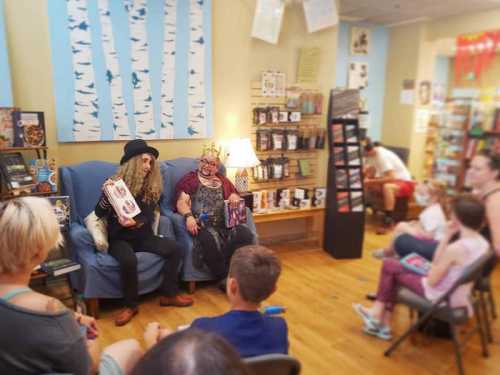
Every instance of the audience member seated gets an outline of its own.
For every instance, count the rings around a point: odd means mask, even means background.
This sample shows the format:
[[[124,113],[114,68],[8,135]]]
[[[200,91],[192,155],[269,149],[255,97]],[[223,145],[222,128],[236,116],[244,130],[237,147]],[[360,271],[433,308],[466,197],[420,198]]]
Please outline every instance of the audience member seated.
[[[432,301],[436,300],[449,290],[467,267],[489,250],[489,244],[479,232],[484,222],[485,209],[481,201],[470,195],[462,195],[454,199],[451,204],[451,220],[447,227],[443,238],[439,244],[428,274],[424,276],[406,268],[397,259],[389,258],[384,260],[380,276],[376,300],[371,308],[366,308],[359,304],[353,304],[354,309],[361,317],[364,324],[363,332],[387,340],[391,339],[391,333],[390,322],[399,287],[403,286]],[[468,285],[457,289],[452,298],[453,307],[467,306],[470,316],[472,312],[469,297],[473,285]],[[459,239],[453,243],[451,239],[459,233]]]
[[[220,316],[211,318],[205,317],[194,320],[191,326],[200,329],[217,333],[221,335],[235,347],[242,357],[249,357],[273,353],[288,354],[288,330],[286,322],[283,318],[266,316],[259,312],[259,308],[262,302],[275,292],[277,287],[277,282],[281,272],[281,265],[277,256],[270,250],[264,247],[256,245],[241,247],[235,252],[231,260],[226,289],[227,294],[230,304],[230,311]]]
[[[497,256],[500,257],[500,155],[484,150],[479,153],[472,159],[470,168],[467,173],[469,182],[473,188],[473,194],[480,198],[484,202],[486,210],[486,225],[482,228],[481,232],[485,238],[489,241],[496,252]],[[398,237],[394,244],[394,249],[398,255],[402,257],[412,252],[416,252],[430,260],[432,259],[437,247],[436,243],[431,242],[417,238],[409,234],[405,234]]]
[[[193,328],[174,333],[162,339],[159,327],[156,332],[159,342],[150,349],[137,364],[131,373],[135,375],[148,375],[152,374],[163,375],[250,375],[249,371],[235,350],[221,337],[216,334],[202,331]]]
[[[145,141],[137,139],[127,143],[124,148],[124,153],[117,173],[104,183],[103,189],[117,179],[123,179],[136,201],[141,211],[138,215],[131,219],[118,215],[111,205],[106,195],[102,193],[94,211],[97,217],[107,219],[107,224],[109,243],[109,254],[115,258],[120,265],[121,278],[124,295],[125,308],[119,312],[115,319],[115,325],[121,326],[129,322],[138,312],[138,277],[136,252],[141,251],[150,252],[161,256],[166,260],[163,273],[160,302],[160,306],[176,306],[181,307],[193,305],[193,299],[178,294],[178,274],[182,257],[182,250],[174,240],[153,235],[154,212],[160,198],[163,186],[157,158],[159,154],[156,149],[147,145]]]
[[[391,228],[394,222],[393,216],[397,198],[409,198],[413,193],[415,184],[411,177],[410,173],[399,157],[392,151],[376,143],[369,142],[364,147],[366,163],[365,168],[365,178],[364,185],[367,191],[367,195],[374,194],[382,194],[383,196],[385,215],[382,227],[377,230],[377,233],[384,233]]]
[[[427,241],[436,245],[443,237],[446,224],[447,201],[446,186],[442,182],[436,181],[429,182],[421,183],[417,185],[414,196],[417,203],[426,208],[420,213],[418,221],[401,222],[396,225],[391,242],[386,248],[376,250],[371,254],[376,258],[381,258],[393,256],[396,254],[394,250],[394,243],[397,238],[402,235],[407,234],[419,239]]]
[[[137,340],[124,340],[107,347],[101,352],[97,338],[98,332],[95,320],[91,317],[70,311],[58,300],[32,291],[29,287],[30,276],[34,268],[46,259],[49,250],[55,247],[61,240],[58,222],[49,202],[43,198],[27,197],[0,203],[0,317],[0,374],[11,374],[70,373],[80,375],[96,374],[98,369],[100,375],[128,374],[143,353]]]
[[[216,278],[221,279],[226,277],[231,256],[236,249],[243,246],[253,244],[254,236],[251,230],[244,223],[228,229],[225,224],[224,207],[224,201],[228,200],[230,204],[238,204],[240,199],[235,187],[227,178],[218,172],[220,163],[219,152],[213,144],[209,147],[204,147],[198,169],[187,174],[177,183],[175,191],[176,197],[176,207],[178,212],[185,217],[187,230],[193,237],[193,265],[198,269],[203,269],[204,264]]]

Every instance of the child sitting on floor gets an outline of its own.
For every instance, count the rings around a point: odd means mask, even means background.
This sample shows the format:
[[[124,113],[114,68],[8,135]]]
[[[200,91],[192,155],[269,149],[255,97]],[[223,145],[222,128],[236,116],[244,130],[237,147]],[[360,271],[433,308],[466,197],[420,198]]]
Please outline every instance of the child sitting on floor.
[[[446,225],[446,191],[445,184],[439,181],[432,181],[418,184],[415,191],[415,199],[418,205],[426,207],[419,216],[419,221],[399,222],[395,228],[392,239],[388,247],[376,250],[371,254],[376,258],[380,259],[395,255],[394,248],[394,243],[397,238],[403,234],[407,234],[417,238],[431,241],[438,242],[442,239]]]
[[[261,314],[259,310],[260,304],[276,291],[278,278],[281,272],[281,266],[280,261],[274,252],[262,246],[250,245],[237,249],[231,259],[227,282],[226,291],[231,307],[230,311],[220,316],[199,318],[194,321],[190,326],[208,331],[218,333],[233,345],[243,358],[273,353],[288,354],[288,331],[286,321],[280,317],[272,317]]]

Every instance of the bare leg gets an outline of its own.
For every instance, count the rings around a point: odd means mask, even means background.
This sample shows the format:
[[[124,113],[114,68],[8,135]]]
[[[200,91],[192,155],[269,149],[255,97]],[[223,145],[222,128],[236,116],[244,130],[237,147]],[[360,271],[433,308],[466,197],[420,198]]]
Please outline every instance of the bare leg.
[[[383,185],[383,187],[384,207],[386,211],[394,211],[396,199],[396,194],[399,188],[397,185],[391,183],[387,183]]]
[[[112,357],[120,367],[122,370],[124,375],[126,375],[130,373],[136,364],[143,355],[143,351],[138,341],[134,339],[125,339],[117,342],[109,346],[104,349],[103,353],[108,355]]]

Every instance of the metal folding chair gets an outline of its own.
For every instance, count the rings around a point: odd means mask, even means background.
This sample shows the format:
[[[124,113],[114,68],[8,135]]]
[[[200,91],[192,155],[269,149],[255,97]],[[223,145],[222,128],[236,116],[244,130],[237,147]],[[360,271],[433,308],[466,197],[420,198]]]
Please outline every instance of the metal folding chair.
[[[434,318],[449,323],[452,338],[454,345],[457,365],[460,375],[464,375],[464,371],[461,351],[464,344],[475,332],[479,332],[480,336],[483,356],[485,357],[489,356],[485,332],[485,328],[483,326],[485,317],[481,318],[482,310],[479,306],[480,304],[479,299],[473,298],[474,313],[476,318],[476,325],[475,329],[469,332],[464,343],[460,343],[458,337],[457,326],[464,324],[469,320],[467,309],[463,307],[455,308],[451,307],[451,297],[456,290],[461,286],[470,283],[476,283],[482,276],[485,267],[495,255],[489,251],[465,269],[461,277],[457,280],[449,291],[436,301],[432,302],[424,298],[405,288],[401,288],[398,294],[398,303],[406,305],[412,309],[419,311],[421,315],[417,322],[413,324],[398,338],[394,342],[383,354],[388,357],[403,341],[422,326],[430,319]]]
[[[300,362],[296,359],[288,355],[282,354],[268,354],[259,356],[247,358],[244,359],[244,361],[254,375],[299,375],[301,368]]]

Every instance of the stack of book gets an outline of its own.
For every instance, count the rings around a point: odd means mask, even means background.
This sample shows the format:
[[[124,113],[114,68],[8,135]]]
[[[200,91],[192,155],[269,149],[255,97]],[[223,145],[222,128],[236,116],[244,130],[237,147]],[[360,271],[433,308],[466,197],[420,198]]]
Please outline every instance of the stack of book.
[[[65,258],[60,258],[58,259],[52,260],[42,263],[41,270],[49,275],[54,277],[78,270],[81,268],[81,265],[69,259]]]

